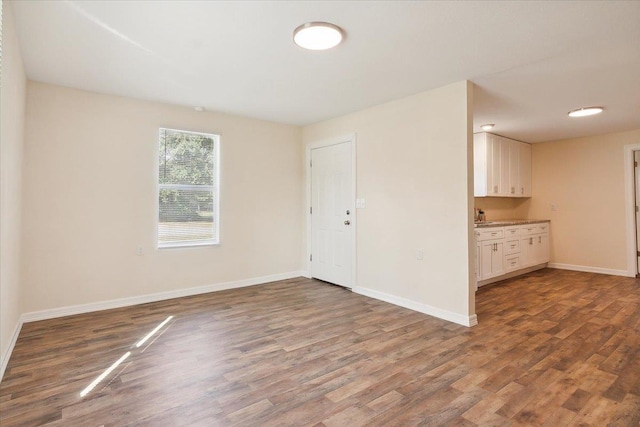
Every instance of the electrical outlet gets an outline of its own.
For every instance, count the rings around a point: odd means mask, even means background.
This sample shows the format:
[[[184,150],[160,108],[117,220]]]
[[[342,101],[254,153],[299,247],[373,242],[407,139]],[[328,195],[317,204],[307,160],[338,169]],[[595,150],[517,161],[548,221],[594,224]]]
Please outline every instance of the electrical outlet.
[[[424,253],[422,249],[417,249],[416,252],[416,259],[419,260],[423,260],[424,258]]]
[[[138,256],[140,256],[144,254],[143,248],[142,246],[138,246],[137,248],[137,252],[136,252]]]
[[[551,203],[551,211],[557,211],[557,205],[555,203]]]

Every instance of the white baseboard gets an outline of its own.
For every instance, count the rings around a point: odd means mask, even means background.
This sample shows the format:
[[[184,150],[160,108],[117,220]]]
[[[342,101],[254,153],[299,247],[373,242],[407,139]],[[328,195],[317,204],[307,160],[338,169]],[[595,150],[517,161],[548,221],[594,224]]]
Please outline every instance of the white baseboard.
[[[636,277],[628,272],[629,271],[623,270],[609,269],[597,267],[584,266],[559,263],[549,263],[548,266],[550,268],[567,270],[594,273],[612,275],[630,277]]]
[[[213,292],[256,285],[303,276],[303,271],[292,272],[228,282],[183,289],[111,300],[85,304],[70,306],[25,313],[21,316],[20,320],[24,323],[92,312],[135,305]]]
[[[86,313],[147,303],[176,298],[213,292],[262,284],[304,276],[304,270],[291,272],[216,284],[138,296],[78,305],[64,307],[26,313],[22,314],[16,327],[10,343],[6,351],[2,356],[0,368],[0,381],[1,381],[23,324],[30,322]]]
[[[23,324],[22,320],[19,320],[14,330],[10,343],[5,352],[2,356],[0,367],[0,381],[2,381],[7,365],[17,340]]]
[[[467,316],[430,306],[426,304],[420,303],[404,298],[362,287],[353,287],[352,291],[359,294],[383,301],[419,312],[445,320],[465,326],[474,326],[478,324],[477,315]]]

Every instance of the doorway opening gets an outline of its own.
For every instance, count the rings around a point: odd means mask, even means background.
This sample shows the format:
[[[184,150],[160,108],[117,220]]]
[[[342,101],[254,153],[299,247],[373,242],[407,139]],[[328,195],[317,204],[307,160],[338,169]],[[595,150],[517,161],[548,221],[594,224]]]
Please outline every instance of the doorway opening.
[[[624,145],[624,176],[625,198],[625,215],[626,229],[627,251],[627,277],[637,277],[640,270],[640,164],[640,143]]]

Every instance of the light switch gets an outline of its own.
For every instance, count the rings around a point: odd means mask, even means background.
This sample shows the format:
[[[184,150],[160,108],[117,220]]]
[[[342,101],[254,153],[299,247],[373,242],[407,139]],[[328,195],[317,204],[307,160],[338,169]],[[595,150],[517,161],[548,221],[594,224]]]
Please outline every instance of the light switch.
[[[365,199],[363,198],[358,198],[360,199],[356,199],[356,208],[359,209],[364,209],[366,205],[365,203]]]

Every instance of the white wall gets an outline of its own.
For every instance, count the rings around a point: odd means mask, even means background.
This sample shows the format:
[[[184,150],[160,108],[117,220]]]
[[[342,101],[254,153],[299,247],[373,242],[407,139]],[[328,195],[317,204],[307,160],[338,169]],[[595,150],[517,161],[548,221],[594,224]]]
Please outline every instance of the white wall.
[[[473,276],[473,255],[469,243],[473,238],[473,188],[471,110],[472,85],[464,81],[303,128],[303,139],[307,144],[355,132],[357,136],[357,198],[366,198],[366,208],[357,210],[357,285],[355,290],[391,300],[461,323],[474,323],[475,307]],[[424,261],[416,260],[416,249],[424,249]]]
[[[0,365],[4,368],[8,351],[21,314],[20,299],[20,268],[22,191],[23,141],[25,98],[26,79],[13,21],[11,6],[9,2],[2,2],[2,69],[0,99],[0,163],[0,335]]]
[[[23,261],[24,311],[29,312],[136,296],[299,271],[302,219],[299,213],[302,205],[300,187],[303,177],[301,130],[297,127],[210,112],[198,113],[189,108],[104,95],[39,83],[28,82],[25,151]],[[161,127],[221,134],[221,242],[220,246],[156,250],[156,197],[158,131]],[[137,246],[144,247],[144,255],[136,256]]]

